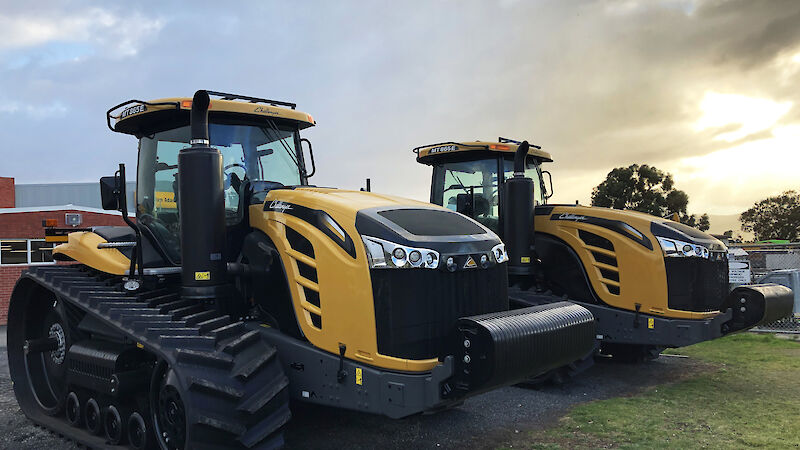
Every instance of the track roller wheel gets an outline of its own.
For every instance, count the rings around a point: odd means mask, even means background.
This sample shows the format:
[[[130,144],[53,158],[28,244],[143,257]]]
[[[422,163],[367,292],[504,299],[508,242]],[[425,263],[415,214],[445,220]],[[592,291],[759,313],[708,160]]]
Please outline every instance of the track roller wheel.
[[[154,372],[151,387],[151,401],[152,421],[154,425],[154,433],[160,448],[164,450],[183,450],[186,442],[187,434],[185,407],[181,395],[181,389],[178,383],[177,376],[173,370],[168,367],[166,363],[161,363]]]
[[[148,432],[146,423],[143,417],[138,412],[134,412],[129,416],[127,423],[127,435],[129,446],[135,450],[143,450],[147,448],[148,444]]]
[[[125,436],[122,419],[118,409],[112,405],[105,410],[103,423],[104,425],[105,436],[109,443],[115,445],[120,444]]]
[[[24,401],[29,399],[41,413],[50,416],[56,416],[62,413],[67,395],[66,380],[66,354],[71,342],[70,329],[65,319],[66,315],[63,306],[53,293],[37,287],[32,287],[24,292],[25,297],[15,301],[9,312],[8,343],[9,367],[11,375],[18,397],[22,397]]]
[[[90,398],[86,403],[85,408],[85,419],[86,427],[93,435],[100,435],[103,431],[103,424],[100,407],[94,398]]]
[[[75,392],[70,392],[67,398],[65,406],[67,420],[72,426],[79,427],[82,425],[83,418],[81,412],[80,400]]]

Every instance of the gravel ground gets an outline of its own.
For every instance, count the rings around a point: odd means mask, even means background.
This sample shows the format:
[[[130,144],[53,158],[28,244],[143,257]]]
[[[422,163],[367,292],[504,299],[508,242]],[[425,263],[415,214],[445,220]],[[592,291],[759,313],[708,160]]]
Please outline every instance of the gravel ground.
[[[592,400],[630,394],[651,385],[674,381],[702,369],[704,365],[690,359],[663,356],[651,363],[636,365],[601,363],[596,365],[586,373],[564,386],[545,386],[537,389],[509,387],[490,392],[468,400],[458,408],[430,415],[420,415],[398,420],[365,414],[298,404],[293,406],[293,418],[286,433],[287,447],[293,448],[339,449],[344,448],[495,448],[501,445],[512,445],[525,442],[525,432],[546,426],[554,422],[571,406]],[[9,379],[6,350],[4,346],[0,351],[0,449],[73,449],[77,447],[34,425],[26,419],[17,406]],[[0,343],[5,344],[5,330],[0,329]]]

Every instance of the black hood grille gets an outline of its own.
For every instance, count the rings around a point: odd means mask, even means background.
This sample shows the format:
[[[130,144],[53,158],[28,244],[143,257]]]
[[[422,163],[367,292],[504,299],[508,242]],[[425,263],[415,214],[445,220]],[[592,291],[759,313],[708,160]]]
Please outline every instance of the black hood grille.
[[[722,258],[712,261],[707,259],[691,257],[667,257],[665,261],[668,289],[668,305],[670,309],[697,312],[706,312],[719,310],[728,294],[728,263],[726,258]]]
[[[450,273],[442,270],[410,269],[372,269],[371,273],[375,310],[378,350],[381,355],[417,360],[441,357],[446,339],[459,318],[469,316],[507,310],[509,306],[507,291],[507,264],[500,264],[486,269],[477,268]]]

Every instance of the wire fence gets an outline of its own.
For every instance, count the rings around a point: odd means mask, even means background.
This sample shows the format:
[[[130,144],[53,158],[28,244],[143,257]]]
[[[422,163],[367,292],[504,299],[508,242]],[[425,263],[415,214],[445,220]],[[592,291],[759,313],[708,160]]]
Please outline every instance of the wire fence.
[[[795,299],[794,314],[790,317],[769,324],[765,324],[753,329],[752,331],[800,334],[800,291],[800,249],[800,242],[790,244],[748,244],[731,248],[730,263],[732,268],[736,266],[736,262],[747,262],[749,266],[749,283],[766,282],[780,284],[795,290]],[[745,277],[736,281],[745,282]]]

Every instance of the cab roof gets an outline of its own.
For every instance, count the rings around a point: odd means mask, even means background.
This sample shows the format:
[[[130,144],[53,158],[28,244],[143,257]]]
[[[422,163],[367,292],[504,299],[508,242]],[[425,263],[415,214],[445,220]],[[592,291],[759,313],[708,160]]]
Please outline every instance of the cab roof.
[[[506,140],[498,141],[447,142],[418,147],[412,150],[417,154],[417,161],[421,163],[430,165],[435,163],[442,159],[446,159],[453,155],[466,156],[466,152],[486,152],[514,154],[518,148],[519,144]],[[553,162],[551,154],[531,145],[528,154],[542,162]]]
[[[192,97],[172,97],[149,101],[129,100],[110,109],[107,113],[108,127],[113,131],[140,136],[164,129],[170,129],[183,122],[188,123],[192,102]],[[292,103],[211,91],[207,91],[212,97],[209,108],[209,117],[212,122],[215,118],[224,117],[229,120],[261,121],[263,117],[268,117],[296,122],[301,130],[316,124],[311,115],[295,109],[296,105]]]

